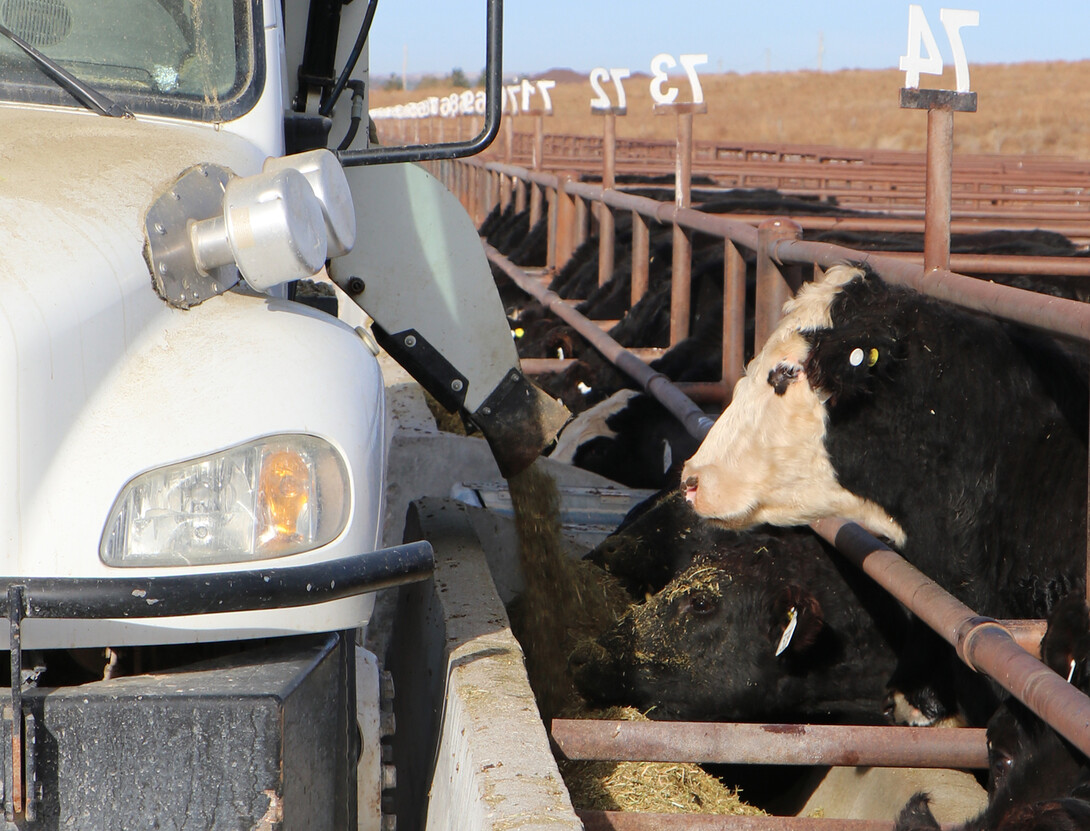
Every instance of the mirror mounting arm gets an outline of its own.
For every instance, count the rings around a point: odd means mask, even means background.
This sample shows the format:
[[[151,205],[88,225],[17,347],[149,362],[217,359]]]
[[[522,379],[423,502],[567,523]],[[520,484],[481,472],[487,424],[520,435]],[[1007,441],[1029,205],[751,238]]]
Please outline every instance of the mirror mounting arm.
[[[487,0],[486,85],[486,101],[485,122],[481,133],[475,138],[468,141],[386,148],[382,147],[336,152],[343,167],[452,159],[475,155],[487,149],[498,134],[502,107],[502,10],[503,0]]]

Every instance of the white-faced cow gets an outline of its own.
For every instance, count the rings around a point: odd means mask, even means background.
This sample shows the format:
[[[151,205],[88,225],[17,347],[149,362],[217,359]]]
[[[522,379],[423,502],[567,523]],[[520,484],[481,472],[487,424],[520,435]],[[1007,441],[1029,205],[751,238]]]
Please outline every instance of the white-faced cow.
[[[828,516],[843,516],[890,540],[905,557],[978,612],[997,617],[1045,617],[1058,598],[1083,585],[1081,558],[1086,546],[1087,380],[1083,364],[1042,334],[928,298],[908,288],[888,284],[867,269],[846,265],[831,268],[823,280],[803,287],[735,389],[734,398],[682,472],[687,497],[697,512],[729,528],[743,528],[763,522],[792,526]],[[952,714],[950,702],[935,699],[932,679],[913,679],[916,670],[938,665],[921,658],[895,684],[908,698],[899,704],[897,721],[919,724],[934,723]]]
[[[578,466],[634,488],[661,489],[669,482],[676,486],[681,464],[696,448],[697,442],[665,407],[652,397],[634,390],[625,389],[614,394],[602,402],[579,414],[563,429],[549,458]]]

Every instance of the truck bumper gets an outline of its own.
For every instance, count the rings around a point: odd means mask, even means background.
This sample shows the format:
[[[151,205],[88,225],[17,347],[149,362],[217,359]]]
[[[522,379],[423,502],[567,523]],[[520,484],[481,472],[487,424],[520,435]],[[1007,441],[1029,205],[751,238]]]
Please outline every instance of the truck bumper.
[[[223,659],[198,663],[166,674],[134,676],[57,689],[30,689],[23,696],[28,807],[35,820],[19,827],[107,829],[322,829],[355,828],[356,746],[353,633],[334,633],[282,639]],[[0,734],[8,751],[3,753],[5,782],[11,783],[11,720],[4,717]],[[18,826],[3,821],[5,830]]]
[[[34,688],[23,682],[21,628],[26,619],[147,618],[307,606],[430,577],[434,563],[429,543],[415,542],[337,560],[305,566],[212,574],[100,579],[56,578],[0,579],[0,607],[9,620],[11,681],[0,719],[0,787],[5,829],[30,826],[111,829],[338,829],[355,827],[356,718],[354,632],[297,635],[253,644],[235,654],[157,674],[143,674],[63,688]]]

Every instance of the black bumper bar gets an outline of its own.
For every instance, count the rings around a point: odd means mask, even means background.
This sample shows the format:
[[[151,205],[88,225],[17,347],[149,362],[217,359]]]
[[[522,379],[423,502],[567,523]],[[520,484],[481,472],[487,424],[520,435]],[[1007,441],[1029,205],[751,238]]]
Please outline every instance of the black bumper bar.
[[[311,565],[243,571],[126,578],[0,578],[0,615],[12,618],[12,605],[20,605],[15,618],[98,619],[121,618],[153,618],[285,608],[312,605],[429,578],[434,564],[432,547],[427,541],[419,541]]]

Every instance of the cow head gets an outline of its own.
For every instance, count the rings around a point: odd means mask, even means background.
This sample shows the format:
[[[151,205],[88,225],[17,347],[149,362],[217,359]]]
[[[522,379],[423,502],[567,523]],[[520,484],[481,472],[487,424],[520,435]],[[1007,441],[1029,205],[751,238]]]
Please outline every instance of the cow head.
[[[838,337],[832,327],[831,305],[849,283],[869,279],[862,268],[845,265],[831,268],[822,280],[806,285],[784,308],[784,316],[735,387],[732,401],[684,467],[681,478],[688,499],[697,512],[728,528],[747,528],[757,524],[798,525],[831,515],[852,519],[899,545],[906,539],[903,529],[882,507],[841,487],[825,445],[830,406],[845,407],[868,391],[871,376],[884,370],[883,354],[892,334],[883,333],[880,340],[852,341]],[[834,371],[829,368],[834,363],[844,363]]]
[[[812,593],[797,585],[757,578],[713,565],[695,565],[644,603],[631,608],[618,623],[595,642],[584,642],[573,653],[568,663],[578,690],[588,699],[601,703],[622,702],[651,709],[652,718],[695,719],[752,717],[774,712],[777,680],[790,674],[815,643],[824,626],[822,607]]]

